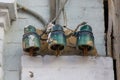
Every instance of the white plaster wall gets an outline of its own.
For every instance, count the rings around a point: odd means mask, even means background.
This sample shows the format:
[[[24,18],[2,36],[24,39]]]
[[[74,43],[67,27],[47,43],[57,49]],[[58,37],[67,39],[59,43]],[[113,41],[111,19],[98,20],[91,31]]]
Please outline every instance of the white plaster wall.
[[[11,29],[7,32],[5,34],[5,42],[3,58],[4,76],[4,80],[20,80],[21,66],[21,55],[23,54],[22,47],[22,38],[24,26],[28,25],[29,24],[36,26],[38,28],[42,28],[42,25],[33,17],[24,13],[18,13],[18,16],[17,21],[13,21]],[[67,13],[69,26],[70,28],[74,29],[76,25],[83,21],[87,21],[93,28],[93,32],[95,36],[95,43],[98,51],[100,55],[105,56],[104,38],[104,24],[103,9],[102,0],[69,0],[69,1],[66,6]],[[18,0],[16,1],[27,7],[37,12],[41,15],[48,21],[49,21],[49,0]],[[62,21],[59,22],[62,24]],[[79,70],[79,67],[76,68]],[[88,65],[89,67],[89,64]]]

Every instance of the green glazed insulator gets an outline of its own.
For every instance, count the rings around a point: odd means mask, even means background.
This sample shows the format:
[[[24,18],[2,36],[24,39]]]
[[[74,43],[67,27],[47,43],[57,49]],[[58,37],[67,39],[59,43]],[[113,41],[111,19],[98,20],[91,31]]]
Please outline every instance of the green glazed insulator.
[[[51,41],[49,43],[49,48],[53,50],[63,50],[66,45],[66,37],[63,30],[62,26],[61,26],[57,24],[54,26],[53,27],[50,34],[50,39]]]
[[[93,49],[94,47],[94,37],[92,32],[92,28],[88,25],[83,25],[85,26],[82,26],[80,30],[77,34],[77,43],[76,43],[79,49],[82,50],[83,50],[84,46],[85,48],[86,46],[88,51]]]
[[[85,25],[81,27],[80,30],[81,31],[87,31],[92,32],[92,28],[88,25]]]
[[[34,32],[36,32],[36,28],[33,26],[31,25],[29,25],[25,27],[24,30],[24,34]]]
[[[39,50],[40,48],[40,38],[38,34],[36,32],[36,28],[30,25],[24,28],[24,33],[22,41],[23,46],[23,50],[26,52],[30,52],[32,49],[34,52]]]

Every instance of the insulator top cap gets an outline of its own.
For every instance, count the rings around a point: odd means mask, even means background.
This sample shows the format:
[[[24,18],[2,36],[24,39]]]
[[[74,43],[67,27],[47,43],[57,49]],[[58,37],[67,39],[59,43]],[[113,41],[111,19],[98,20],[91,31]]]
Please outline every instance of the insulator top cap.
[[[30,25],[26,26],[25,25],[24,32],[25,33],[36,32],[36,28],[34,26]]]
[[[90,25],[83,25],[80,29],[80,31],[88,31],[92,32],[92,29]]]
[[[63,29],[61,25],[57,24],[54,26],[53,25],[52,31],[63,31]]]

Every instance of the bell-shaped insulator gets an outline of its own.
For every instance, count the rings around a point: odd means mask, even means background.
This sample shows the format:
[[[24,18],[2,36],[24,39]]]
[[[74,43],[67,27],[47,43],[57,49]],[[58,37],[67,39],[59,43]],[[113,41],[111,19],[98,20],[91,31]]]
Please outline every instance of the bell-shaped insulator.
[[[76,43],[79,49],[82,50],[86,49],[88,51],[92,50],[94,47],[94,37],[92,32],[92,28],[88,25],[87,24],[83,26],[82,26],[80,30],[79,32],[78,30],[77,37],[77,43]]]
[[[53,28],[52,28],[50,33],[49,34],[48,38],[49,46],[50,49],[56,51],[59,56],[59,52],[65,48],[66,44],[66,37],[64,33],[63,29],[61,25],[55,24],[57,25],[53,26]]]
[[[36,28],[31,25],[29,25],[24,28],[24,33],[22,41],[23,49],[24,51],[29,53],[30,56],[32,56],[36,55],[36,52],[39,51],[40,47],[40,38],[38,34],[36,32]]]

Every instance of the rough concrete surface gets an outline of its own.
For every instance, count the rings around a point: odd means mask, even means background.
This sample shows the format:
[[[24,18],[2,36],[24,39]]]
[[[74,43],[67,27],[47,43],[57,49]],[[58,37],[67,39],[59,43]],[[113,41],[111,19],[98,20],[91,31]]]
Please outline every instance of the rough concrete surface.
[[[62,56],[58,57],[52,56],[46,56],[42,57],[40,56],[34,57],[24,56],[26,55],[22,56],[22,80],[114,80],[113,67],[113,63],[111,58],[109,57],[90,57],[74,56]],[[32,75],[30,72],[34,73],[33,74],[33,77],[29,77]]]

